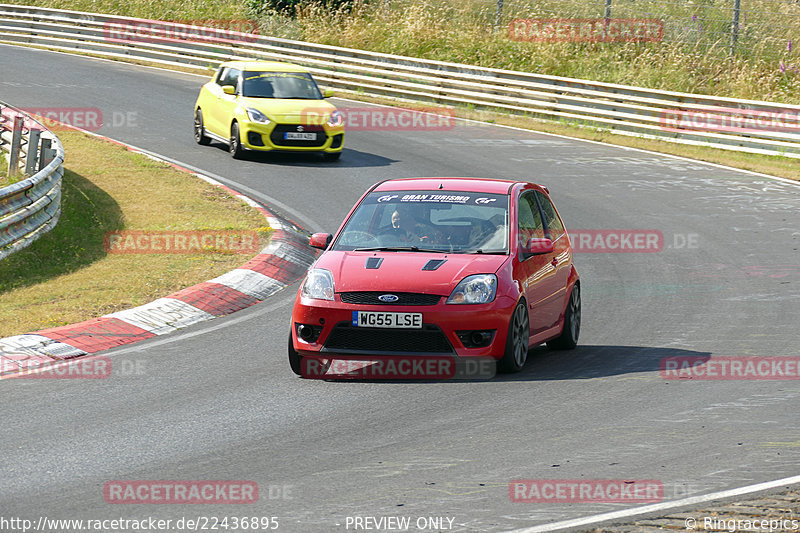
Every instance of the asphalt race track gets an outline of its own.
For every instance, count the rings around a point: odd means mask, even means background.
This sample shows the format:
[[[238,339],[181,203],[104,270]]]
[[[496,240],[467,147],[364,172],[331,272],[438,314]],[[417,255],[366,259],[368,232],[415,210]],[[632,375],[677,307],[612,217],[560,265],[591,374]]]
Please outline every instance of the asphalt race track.
[[[4,414],[0,439],[0,516],[88,519],[274,516],[286,532],[347,531],[347,517],[411,516],[412,529],[418,517],[453,517],[452,531],[498,532],[630,507],[630,503],[518,503],[509,499],[509,482],[516,479],[657,480],[663,483],[665,501],[796,475],[800,461],[800,388],[797,381],[733,380],[664,380],[658,371],[661,358],[679,356],[800,356],[800,221],[800,186],[754,175],[648,153],[500,127],[463,123],[443,132],[349,131],[342,160],[333,164],[310,156],[264,155],[233,161],[222,146],[198,147],[192,137],[192,107],[203,79],[195,76],[0,45],[0,99],[21,107],[100,108],[105,124],[98,132],[228,179],[234,187],[271,204],[312,231],[333,231],[366,187],[385,178],[412,176],[481,176],[519,178],[547,185],[569,229],[655,229],[663,234],[663,249],[655,253],[582,253],[575,256],[583,284],[583,325],[579,349],[561,354],[536,347],[522,373],[486,381],[391,383],[327,382],[295,378],[286,361],[286,339],[295,285],[247,311],[108,353],[120,371],[103,380],[10,380],[0,385]],[[117,505],[104,502],[103,487],[110,480],[252,480],[260,486],[260,499],[253,505]],[[344,106],[366,105],[333,100]]]

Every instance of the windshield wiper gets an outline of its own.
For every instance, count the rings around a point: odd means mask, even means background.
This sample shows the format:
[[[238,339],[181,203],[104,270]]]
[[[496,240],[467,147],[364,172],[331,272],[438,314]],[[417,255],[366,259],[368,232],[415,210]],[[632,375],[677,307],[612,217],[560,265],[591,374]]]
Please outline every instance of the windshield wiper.
[[[461,250],[455,251],[452,253],[467,254],[476,254],[497,255],[506,255],[508,251],[504,250],[484,250],[479,248],[474,250]]]
[[[439,249],[432,249],[420,248],[416,246],[381,246],[377,247],[373,247],[357,248],[352,251],[405,251],[420,252],[443,253],[450,253]]]
[[[307,97],[303,96],[285,96],[253,95],[245,95],[245,97],[250,98],[276,99],[286,99],[309,100],[317,100],[322,98]]]

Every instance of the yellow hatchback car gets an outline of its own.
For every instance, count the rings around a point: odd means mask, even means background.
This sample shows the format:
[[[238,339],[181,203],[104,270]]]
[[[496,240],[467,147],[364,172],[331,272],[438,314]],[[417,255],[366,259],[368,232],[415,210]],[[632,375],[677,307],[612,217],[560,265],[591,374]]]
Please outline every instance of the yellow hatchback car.
[[[334,95],[330,89],[322,93],[308,70],[300,66],[287,63],[262,61],[232,61],[221,64],[213,79],[202,87],[195,105],[194,134],[197,144],[205,145],[214,140],[226,143],[233,158],[241,158],[246,150],[265,151],[321,152],[326,159],[334,160],[340,157],[344,142],[344,117],[336,107],[323,99]]]

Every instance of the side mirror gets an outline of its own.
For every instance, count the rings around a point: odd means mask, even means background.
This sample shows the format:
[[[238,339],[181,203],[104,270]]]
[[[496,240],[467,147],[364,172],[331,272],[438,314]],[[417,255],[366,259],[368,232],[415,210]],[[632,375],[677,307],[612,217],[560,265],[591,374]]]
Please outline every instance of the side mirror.
[[[323,250],[327,249],[332,240],[332,235],[328,233],[316,233],[311,236],[309,243],[310,246],[316,248]]]
[[[333,97],[335,93],[334,92],[332,89],[326,89],[323,93],[323,97],[326,98]]]
[[[235,87],[231,85],[223,85],[222,88],[223,92],[228,95],[234,95],[235,93]]]
[[[533,237],[527,242],[523,248],[523,254],[529,256],[551,253],[554,251],[554,245],[552,240],[547,238],[537,238]]]

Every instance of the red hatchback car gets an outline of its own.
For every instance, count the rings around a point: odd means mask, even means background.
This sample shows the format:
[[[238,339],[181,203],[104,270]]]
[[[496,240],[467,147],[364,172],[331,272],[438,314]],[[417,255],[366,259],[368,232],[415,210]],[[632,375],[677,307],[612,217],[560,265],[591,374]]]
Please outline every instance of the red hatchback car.
[[[489,357],[496,360],[500,371],[517,372],[525,365],[529,348],[544,342],[554,349],[571,349],[577,345],[581,319],[580,280],[573,261],[570,239],[545,186],[510,180],[461,178],[417,178],[388,180],[371,187],[350,212],[335,236],[323,233],[313,234],[309,245],[325,250],[308,272],[296,296],[292,314],[288,356],[292,370],[300,375],[303,357],[369,356],[378,359],[385,356],[416,357],[447,356],[456,358]]]

